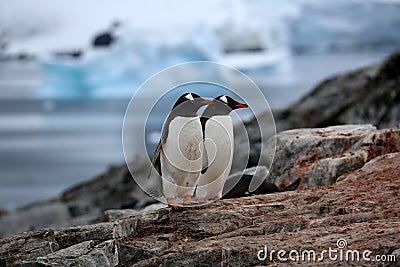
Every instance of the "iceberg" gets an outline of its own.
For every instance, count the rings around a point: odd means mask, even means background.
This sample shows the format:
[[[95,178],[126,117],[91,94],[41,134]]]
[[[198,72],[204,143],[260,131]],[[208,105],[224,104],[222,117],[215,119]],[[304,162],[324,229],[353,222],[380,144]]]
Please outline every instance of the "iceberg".
[[[42,59],[42,66],[44,73],[44,78],[40,98],[79,98],[130,97],[142,83],[156,73],[176,64],[192,61],[211,61],[226,64],[247,73],[257,70],[272,71],[289,58],[290,54],[287,48],[267,46],[261,42],[258,51],[250,51],[246,48],[239,47],[234,51],[228,51],[222,45],[216,34],[204,25],[200,25],[186,36],[175,36],[175,38],[152,37],[139,39],[129,38],[122,39],[109,47],[103,48],[91,48],[83,52],[81,56],[75,58],[55,57],[47,57]],[[123,36],[137,36],[136,33]],[[195,71],[207,71],[205,70],[191,70]]]
[[[41,98],[67,98],[128,97],[147,79],[158,72],[173,65],[189,61],[217,61],[215,44],[205,31],[199,29],[186,39],[182,40],[148,40],[144,39],[132,40],[124,40],[112,46],[105,48],[93,48],[84,52],[82,56],[77,58],[53,57],[44,58],[41,63],[44,74]]]

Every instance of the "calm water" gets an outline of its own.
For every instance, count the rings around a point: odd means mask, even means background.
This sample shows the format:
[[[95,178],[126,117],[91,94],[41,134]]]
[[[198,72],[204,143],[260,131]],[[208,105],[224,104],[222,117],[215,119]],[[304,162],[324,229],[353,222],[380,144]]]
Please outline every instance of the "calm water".
[[[124,162],[121,141],[123,116],[129,99],[100,100],[46,101],[36,99],[41,78],[40,68],[34,63],[0,63],[0,209],[13,209],[32,201],[54,196],[69,186],[88,179],[106,170],[110,164],[119,164]],[[253,77],[262,89],[273,109],[283,108],[300,97],[319,81],[332,74],[372,63],[384,57],[387,53],[365,54],[320,55],[298,56],[293,58],[292,71],[285,74],[257,75]]]

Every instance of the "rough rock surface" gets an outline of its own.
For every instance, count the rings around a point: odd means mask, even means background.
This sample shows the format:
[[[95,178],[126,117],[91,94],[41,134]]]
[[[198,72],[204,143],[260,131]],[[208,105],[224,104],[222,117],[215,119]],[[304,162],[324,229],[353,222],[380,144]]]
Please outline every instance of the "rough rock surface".
[[[45,255],[57,250],[59,247],[55,239],[54,231],[50,229],[41,230],[25,233],[20,234],[12,237],[0,240],[0,266],[9,265],[15,262],[18,262],[35,259],[40,256]]]
[[[324,266],[357,266],[361,264],[372,266],[376,264],[362,259],[362,254],[366,249],[372,251],[367,257],[372,259],[378,255],[395,255],[400,247],[400,202],[398,201],[400,192],[400,153],[392,153],[376,157],[359,169],[340,176],[335,184],[322,187],[305,188],[295,191],[233,199],[222,200],[203,207],[176,211],[169,208],[136,213],[131,216],[111,222],[67,229],[54,232],[47,230],[26,233],[5,239],[0,241],[0,264],[8,266],[19,263],[23,266],[34,266],[33,263],[40,264],[35,266],[167,266],[260,266],[272,263],[311,265],[315,262],[311,253],[311,260],[303,260],[285,262],[279,259],[277,253],[280,249],[297,251],[301,254],[305,250],[314,250],[318,258],[323,250],[331,248],[344,253],[348,250],[359,250],[360,260],[331,261],[325,253]],[[268,254],[266,260],[259,260],[256,255],[267,246]],[[339,249],[336,242],[340,239],[345,239],[347,244],[345,248]],[[32,244],[36,244],[34,253],[27,254],[32,248]],[[270,259],[271,250],[275,250]],[[70,234],[80,232],[81,235]]]
[[[324,128],[316,128],[284,131],[270,140],[271,144],[276,143],[276,151],[273,159],[270,158],[265,161],[273,160],[271,171],[271,180],[279,187],[283,188],[290,184],[296,179],[301,178],[304,185],[310,187],[314,186],[327,185],[334,183],[339,176],[350,171],[358,169],[370,160],[380,155],[396,152],[400,151],[400,126],[390,129],[378,130],[371,125],[347,125],[343,126],[336,126]],[[273,155],[271,152],[267,155]]]
[[[89,266],[93,267],[108,266],[114,266],[118,265],[118,257],[117,248],[113,240],[109,240],[99,244],[97,244],[93,241],[86,241],[69,247],[41,257],[37,257],[37,262],[43,266]]]
[[[336,242],[341,238],[346,240],[348,249],[361,251],[372,250],[371,256],[392,254],[400,245],[400,223],[398,219],[400,208],[398,200],[400,189],[400,152],[376,158],[357,171],[341,176],[335,185],[301,190],[296,192],[291,192],[220,201],[202,209],[186,210],[182,212],[175,212],[167,208],[148,214],[139,214],[125,220],[124,223],[135,221],[131,236],[117,239],[118,247],[126,253],[120,253],[120,265],[136,264],[133,266],[175,266],[179,265],[202,266],[224,265],[229,266],[249,266],[267,264],[270,260],[258,261],[257,252],[266,245],[272,250],[313,249],[318,253],[329,248],[338,249]],[[338,261],[332,262],[326,259],[326,266],[337,266]],[[360,262],[350,261],[343,264],[358,266]],[[272,257],[272,262],[279,263],[276,252]],[[362,264],[375,265],[362,260]]]
[[[279,149],[268,182],[285,183],[295,178],[301,178],[305,181],[300,190],[222,200],[205,206],[175,210],[156,204],[143,211],[132,210],[109,210],[104,213],[105,222],[56,230],[48,229],[24,233],[0,240],[0,266],[175,266],[189,265],[198,266],[255,266],[266,265],[272,262],[276,264],[297,264],[298,262],[282,262],[276,253],[281,249],[302,251],[313,249],[318,257],[324,249],[338,249],[336,242],[341,238],[346,240],[348,249],[362,252],[366,250],[372,251],[369,256],[386,255],[388,260],[394,260],[400,248],[400,201],[400,127],[380,131],[370,125],[348,125],[317,129],[303,129],[284,132],[275,136]],[[359,261],[333,262],[325,257],[324,266],[372,264],[363,259]],[[265,167],[246,169],[245,174],[252,174],[261,178],[269,172]],[[275,250],[272,256],[260,261],[256,254],[266,246],[269,252]],[[312,260],[298,263],[302,265],[313,264]]]

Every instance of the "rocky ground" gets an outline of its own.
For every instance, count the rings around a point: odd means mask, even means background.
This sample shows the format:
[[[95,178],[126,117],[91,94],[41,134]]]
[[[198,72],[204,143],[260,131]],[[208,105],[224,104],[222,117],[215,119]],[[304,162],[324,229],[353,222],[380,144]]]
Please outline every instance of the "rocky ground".
[[[126,166],[113,167],[106,173],[66,191],[58,197],[29,205],[9,213],[0,210],[0,266],[157,266],[161,265],[172,266],[186,265],[203,266],[263,266],[272,262],[281,266],[294,264],[303,265],[312,264],[312,261],[282,261],[275,251],[315,249],[317,253],[329,248],[338,249],[336,242],[340,238],[346,239],[348,250],[371,250],[370,258],[380,255],[396,255],[397,263],[380,263],[361,260],[361,264],[369,266],[382,265],[400,265],[400,222],[399,218],[400,140],[400,98],[400,53],[395,53],[381,64],[332,78],[322,83],[310,94],[288,108],[275,114],[279,133],[264,146],[260,144],[260,136],[255,120],[247,124],[251,146],[249,168],[258,163],[259,167],[230,175],[231,180],[242,178],[240,186],[231,197],[242,196],[248,197],[226,199],[203,207],[175,211],[158,205],[142,209],[153,202],[134,182]],[[263,179],[271,173],[263,183],[265,190],[248,192],[249,178]],[[326,257],[323,266],[358,265],[355,261],[330,261]],[[146,175],[149,167],[139,160],[135,163],[135,175]],[[265,246],[276,253],[262,261],[257,259],[257,254]],[[266,149],[265,157],[257,158],[261,149]],[[299,180],[301,184],[296,191],[285,191],[295,189]],[[277,152],[272,158],[274,146]]]
[[[286,154],[278,163],[273,171],[276,179],[268,178],[268,182],[281,184],[299,176],[303,180],[299,190],[223,200],[206,206],[181,210],[156,207],[146,211],[128,210],[110,210],[105,212],[102,223],[58,229],[47,229],[23,233],[0,240],[0,265],[7,266],[152,266],[180,266],[184,265],[203,266],[225,265],[230,266],[246,266],[265,265],[272,262],[288,264],[273,253],[264,260],[258,260],[257,253],[266,246],[277,251],[281,249],[302,251],[313,249],[318,255],[325,249],[338,249],[336,242],[341,238],[347,241],[347,247],[343,248],[345,254],[348,249],[361,251],[370,250],[369,258],[384,255],[400,256],[400,207],[399,203],[400,183],[400,127],[379,131],[370,125],[348,125],[317,129],[307,129],[286,131],[277,135],[279,152]],[[347,265],[359,265],[357,261],[333,262],[328,257],[323,261],[326,266]],[[372,266],[376,263],[361,259],[362,264]],[[299,264],[312,264],[312,259],[299,262]],[[289,263],[298,264],[298,260]]]

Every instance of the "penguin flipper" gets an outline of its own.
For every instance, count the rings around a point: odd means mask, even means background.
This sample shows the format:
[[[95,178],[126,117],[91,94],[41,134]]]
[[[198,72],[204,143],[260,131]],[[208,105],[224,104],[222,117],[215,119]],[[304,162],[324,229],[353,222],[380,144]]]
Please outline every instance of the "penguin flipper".
[[[161,166],[160,155],[162,148],[162,142],[160,141],[153,155],[152,162],[151,160],[152,166],[151,166],[148,174],[148,178],[149,180],[153,167],[155,168],[159,175],[161,175]]]
[[[155,151],[151,162],[154,167],[157,171],[160,177],[161,175],[162,177],[161,168],[160,153],[161,153],[163,145],[166,141],[168,136],[169,130],[169,128],[164,125],[161,136],[160,140]],[[171,119],[170,115],[167,119],[165,124],[168,125]],[[150,170],[148,175],[148,179],[150,178],[152,167],[150,167]]]
[[[209,166],[208,165],[208,156],[206,148],[204,143],[203,141],[203,146],[202,161],[202,165],[201,174],[204,174],[207,170]]]
[[[203,116],[200,117],[201,127],[202,125],[203,139],[203,152],[202,163],[202,167],[201,174],[203,174],[207,171],[208,167],[208,157],[207,152],[204,141],[204,137],[205,127],[206,123],[209,118],[209,117],[204,116],[204,112],[203,111]]]

